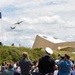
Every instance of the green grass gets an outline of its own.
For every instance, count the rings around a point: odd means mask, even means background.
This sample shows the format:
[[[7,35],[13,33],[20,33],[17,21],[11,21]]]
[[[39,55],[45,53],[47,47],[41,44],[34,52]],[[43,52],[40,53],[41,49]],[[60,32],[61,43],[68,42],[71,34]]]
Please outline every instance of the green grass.
[[[75,54],[71,52],[75,52],[75,48],[67,47],[68,48],[64,48],[60,50],[54,50],[54,54],[55,54],[57,58],[58,56],[56,55],[61,54],[63,57],[64,55],[65,54],[69,54],[70,55],[70,59],[73,60],[75,60]]]
[[[22,47],[8,46],[0,46],[0,63],[4,61],[6,61],[10,62],[10,61],[14,62],[20,60],[22,57],[22,52],[26,51],[27,52],[28,52],[30,60],[32,61],[37,60],[39,60],[39,58],[45,55],[45,49],[39,48],[31,49],[33,48]],[[75,60],[75,54],[71,53],[75,51],[75,48],[73,48],[67,47],[69,48],[65,48],[60,50],[53,50],[54,54],[51,56],[55,59],[59,58],[58,57],[58,53],[59,54],[63,55],[67,53],[68,54],[70,55],[70,59],[73,60]]]

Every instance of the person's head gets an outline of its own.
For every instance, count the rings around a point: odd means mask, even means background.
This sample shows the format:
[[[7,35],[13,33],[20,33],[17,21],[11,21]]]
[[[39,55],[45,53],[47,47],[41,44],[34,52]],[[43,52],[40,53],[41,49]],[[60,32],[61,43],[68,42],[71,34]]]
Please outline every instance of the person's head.
[[[34,63],[32,64],[36,65],[38,61],[36,60],[32,62]]]
[[[23,52],[23,58],[25,58],[29,59],[28,53],[27,52]]]
[[[58,70],[58,66],[56,64],[55,66],[55,70]]]
[[[36,67],[38,66],[38,61],[37,60],[33,62],[33,66]]]
[[[65,60],[69,60],[70,58],[71,57],[67,54],[65,54],[64,58]]]
[[[62,55],[58,54],[58,58],[59,57]]]
[[[8,65],[8,69],[14,68],[13,67],[11,63]]]
[[[45,48],[46,54],[50,54],[48,55],[53,54],[53,50],[51,48],[47,47]]]
[[[60,56],[60,60],[64,60],[65,57],[64,56]]]
[[[74,68],[75,70],[75,66],[74,64]]]
[[[5,66],[4,62],[2,62],[2,66]]]

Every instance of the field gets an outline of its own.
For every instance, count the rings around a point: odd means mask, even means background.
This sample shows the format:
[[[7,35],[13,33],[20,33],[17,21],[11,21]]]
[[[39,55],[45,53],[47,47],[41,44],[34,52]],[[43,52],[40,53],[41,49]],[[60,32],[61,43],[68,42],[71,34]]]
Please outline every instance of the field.
[[[0,64],[3,62],[7,61],[8,62],[13,61],[11,62],[15,62],[21,59],[22,57],[22,52],[26,51],[27,52],[28,52],[30,60],[34,61],[35,60],[39,60],[39,58],[45,55],[45,49],[39,48],[31,49],[33,48],[22,47],[8,46],[0,46]],[[67,53],[68,54],[70,55],[70,59],[73,60],[75,60],[75,56],[74,51],[75,53],[75,48],[73,48],[67,47],[69,48],[65,48],[60,50],[53,50],[54,54],[51,56],[55,59],[58,59],[58,54],[61,54],[62,56]]]
[[[59,53],[61,55],[64,56],[64,54],[69,54],[70,55],[70,59],[73,60],[75,60],[75,48],[71,48],[69,47],[59,50],[54,50],[54,53],[57,59]]]

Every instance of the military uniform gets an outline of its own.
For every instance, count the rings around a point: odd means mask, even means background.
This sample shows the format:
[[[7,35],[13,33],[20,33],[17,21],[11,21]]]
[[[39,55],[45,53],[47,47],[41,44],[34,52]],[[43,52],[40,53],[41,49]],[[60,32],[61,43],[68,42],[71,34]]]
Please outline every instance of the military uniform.
[[[41,74],[42,75],[53,75],[53,74],[55,67],[55,60],[51,57],[49,55],[45,55],[45,56],[39,59],[39,64],[38,65],[39,71]]]

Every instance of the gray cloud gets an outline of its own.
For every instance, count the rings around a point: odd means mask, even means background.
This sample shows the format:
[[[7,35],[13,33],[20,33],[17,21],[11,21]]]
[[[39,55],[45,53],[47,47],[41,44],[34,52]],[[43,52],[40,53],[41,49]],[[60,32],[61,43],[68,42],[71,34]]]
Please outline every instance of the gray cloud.
[[[0,34],[1,34],[0,37],[0,42],[1,40],[4,44],[9,45],[11,45],[13,43],[18,46],[20,44],[24,46],[32,47],[32,45],[37,34],[47,35],[59,38],[60,39],[68,41],[71,40],[71,41],[74,40],[75,36],[74,34],[75,30],[75,24],[74,26],[75,22],[74,20],[75,18],[74,14],[75,12],[75,1],[73,0],[59,0],[61,1],[57,0],[58,1],[54,0],[19,0],[17,1],[13,0],[9,1],[11,0],[4,1],[6,0],[0,0],[0,6],[2,14],[2,20],[0,22],[0,31],[1,29]],[[13,24],[19,21],[21,21],[24,20],[24,22],[19,25],[15,25]],[[12,30],[10,27],[12,26],[16,26],[16,28]]]

